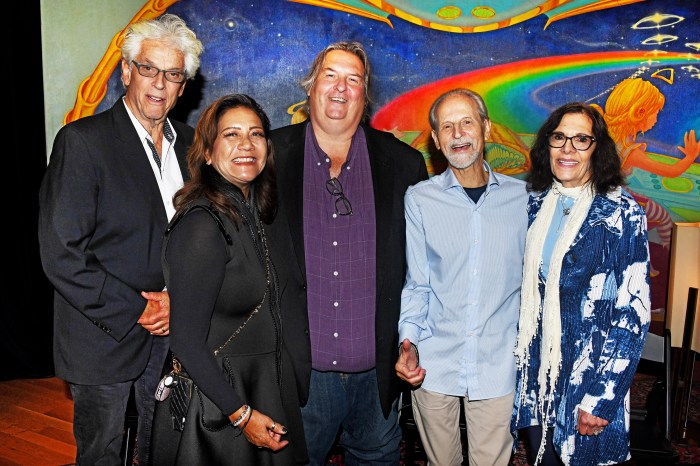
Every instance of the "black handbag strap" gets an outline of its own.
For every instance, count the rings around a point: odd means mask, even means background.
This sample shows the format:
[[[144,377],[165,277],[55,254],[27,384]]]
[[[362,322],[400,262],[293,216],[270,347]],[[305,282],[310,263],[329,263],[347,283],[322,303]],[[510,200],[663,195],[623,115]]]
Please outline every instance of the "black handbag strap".
[[[203,209],[210,214],[215,221],[225,240],[230,247],[233,243],[232,237],[228,233],[218,211],[210,205],[200,204],[196,204],[189,207],[176,216],[165,230],[165,236],[167,237],[184,216],[191,211],[197,208]]]

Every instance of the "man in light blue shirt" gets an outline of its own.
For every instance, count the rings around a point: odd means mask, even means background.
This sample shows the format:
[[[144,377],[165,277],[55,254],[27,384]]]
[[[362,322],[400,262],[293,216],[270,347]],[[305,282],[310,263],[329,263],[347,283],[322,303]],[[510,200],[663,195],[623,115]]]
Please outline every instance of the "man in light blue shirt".
[[[396,366],[397,375],[415,387],[412,393],[413,413],[429,464],[436,466],[461,465],[463,461],[459,427],[460,401],[464,404],[468,435],[469,466],[508,466],[513,444],[510,428],[516,375],[514,352],[519,312],[524,246],[527,227],[527,195],[525,182],[492,171],[484,159],[485,140],[489,137],[491,125],[483,98],[469,89],[454,89],[438,97],[431,107],[429,116],[434,144],[446,157],[450,167],[442,173],[408,188],[405,197],[408,272],[402,294],[399,325],[400,353]]]

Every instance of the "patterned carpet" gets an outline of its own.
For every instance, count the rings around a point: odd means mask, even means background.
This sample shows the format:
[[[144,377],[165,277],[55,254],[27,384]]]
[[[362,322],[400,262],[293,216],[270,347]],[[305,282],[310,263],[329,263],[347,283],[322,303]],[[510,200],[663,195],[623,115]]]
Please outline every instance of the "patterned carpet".
[[[678,453],[680,465],[700,465],[700,417],[700,382],[697,381],[693,384],[688,414],[689,438],[688,445],[671,442]],[[656,379],[654,376],[637,373],[631,391],[631,408],[644,407]],[[425,466],[426,462],[419,441],[407,443],[416,445],[411,451],[407,451],[407,444],[406,439],[412,438],[405,433],[402,443],[402,466]],[[530,466],[521,442],[511,461],[511,466]],[[338,449],[334,449],[329,457],[327,465],[343,466],[342,452]],[[625,464],[625,466],[640,466],[633,460]]]
[[[700,380],[696,378],[692,386],[692,390],[688,407],[688,437],[685,442],[680,443],[675,441],[670,442],[679,454],[679,464],[686,465],[700,465]],[[637,373],[631,389],[631,408],[644,408],[656,380],[655,376]]]

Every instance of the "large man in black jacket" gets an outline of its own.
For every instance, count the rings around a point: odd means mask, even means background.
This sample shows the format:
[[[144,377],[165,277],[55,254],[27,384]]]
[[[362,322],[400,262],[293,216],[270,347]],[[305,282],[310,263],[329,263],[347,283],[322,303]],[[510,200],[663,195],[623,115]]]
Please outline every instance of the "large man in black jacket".
[[[284,338],[293,358],[301,401],[304,427],[312,465],[322,465],[342,425],[341,444],[345,450],[345,462],[395,465],[399,463],[400,433],[397,404],[400,383],[393,370],[399,347],[397,332],[401,290],[405,277],[405,226],[403,200],[406,188],[428,177],[422,154],[388,133],[379,131],[361,123],[367,118],[370,67],[367,55],[361,44],[354,42],[341,42],[327,46],[316,58],[308,75],[302,83],[308,95],[307,110],[309,121],[272,131],[277,165],[279,212],[271,228],[271,245],[283,289],[282,304]]]

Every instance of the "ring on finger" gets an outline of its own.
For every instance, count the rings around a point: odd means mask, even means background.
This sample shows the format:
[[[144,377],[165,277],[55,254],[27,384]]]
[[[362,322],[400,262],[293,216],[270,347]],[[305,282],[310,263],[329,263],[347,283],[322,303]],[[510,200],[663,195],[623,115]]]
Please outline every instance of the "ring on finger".
[[[276,427],[276,422],[273,421],[273,423],[270,428],[270,429],[274,431]]]

